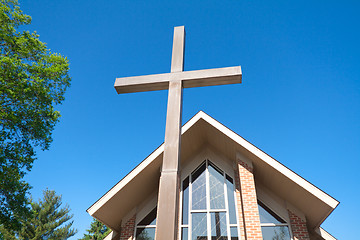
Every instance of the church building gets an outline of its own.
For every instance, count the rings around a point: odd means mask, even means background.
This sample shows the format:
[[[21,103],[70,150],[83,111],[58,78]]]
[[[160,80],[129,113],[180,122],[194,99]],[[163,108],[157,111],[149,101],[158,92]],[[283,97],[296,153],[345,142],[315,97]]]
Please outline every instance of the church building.
[[[181,157],[179,166],[178,239],[183,240],[330,240],[336,239],[320,226],[337,206],[339,202],[225,126],[205,113],[200,111],[181,128]],[[104,239],[109,240],[150,240],[155,239],[159,182],[163,158],[164,144],[162,144],[87,210],[90,215],[107,225],[113,231]]]

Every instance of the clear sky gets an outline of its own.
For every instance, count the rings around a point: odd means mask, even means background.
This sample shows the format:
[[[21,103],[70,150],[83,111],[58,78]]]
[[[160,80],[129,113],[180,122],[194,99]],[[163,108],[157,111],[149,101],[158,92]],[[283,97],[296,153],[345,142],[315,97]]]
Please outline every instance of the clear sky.
[[[81,237],[92,220],[85,210],[90,206],[164,141],[167,91],[117,95],[113,85],[116,77],[121,77],[170,72],[173,26],[185,25],[186,32],[185,70],[193,70],[242,65],[244,84],[190,89],[184,90],[183,122],[187,121],[201,109],[309,181],[341,202],[322,226],[338,239],[354,239],[358,235],[360,146],[360,5],[360,1],[129,1],[76,1],[20,0],[22,10],[34,18],[29,30],[36,30],[49,48],[69,58],[73,85],[67,90],[65,103],[59,107],[62,117],[53,134],[54,141],[49,151],[40,152],[32,170],[25,179],[33,186],[31,192],[37,200],[45,188],[54,189],[71,208],[74,215],[74,226],[80,231],[73,239]]]

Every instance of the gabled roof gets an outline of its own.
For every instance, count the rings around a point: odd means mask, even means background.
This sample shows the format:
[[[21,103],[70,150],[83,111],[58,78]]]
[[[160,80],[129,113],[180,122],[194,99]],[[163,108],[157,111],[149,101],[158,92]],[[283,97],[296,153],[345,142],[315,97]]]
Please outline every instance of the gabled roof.
[[[308,226],[312,229],[318,229],[320,225],[335,208],[339,202],[309,182],[304,179],[258,148],[205,113],[200,111],[182,127],[181,160],[182,165],[188,158],[205,146],[209,146],[217,150],[230,159],[235,159],[236,153],[240,152],[248,158],[252,160],[254,168],[256,181],[259,181],[276,194],[303,212],[306,217]],[[121,180],[87,210],[89,214],[115,230],[119,230],[121,220],[126,214],[137,206],[152,193],[157,191],[159,181],[164,145],[162,144],[127,175]]]

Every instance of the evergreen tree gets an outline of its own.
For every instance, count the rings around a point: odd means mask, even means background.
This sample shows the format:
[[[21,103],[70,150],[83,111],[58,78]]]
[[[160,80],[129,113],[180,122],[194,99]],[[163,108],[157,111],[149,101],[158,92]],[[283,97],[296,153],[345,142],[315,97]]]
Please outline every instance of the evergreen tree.
[[[21,222],[21,229],[17,232],[5,229],[3,226],[0,226],[0,239],[9,240],[17,239],[22,240],[64,240],[76,234],[77,230],[71,228],[74,221],[70,221],[73,216],[69,214],[70,210],[68,206],[61,208],[62,202],[62,196],[56,195],[55,191],[45,190],[43,193],[43,199],[36,202],[31,202],[32,217]]]
[[[95,219],[93,219],[89,230],[85,230],[89,233],[88,234],[84,234],[83,238],[79,239],[80,240],[101,240],[105,238],[111,231],[111,229],[106,226],[106,225]]]
[[[12,230],[7,229],[3,226],[5,225],[0,225],[0,240],[17,240],[16,235],[16,233]]]
[[[36,32],[18,31],[19,27],[24,28],[24,25],[31,24],[31,17],[21,11],[17,0],[0,0],[0,225],[10,230],[19,230],[21,226],[21,221],[30,215],[29,202],[27,196],[30,185],[23,180],[24,175],[30,170],[36,157],[36,148],[44,150],[48,149],[52,140],[51,133],[60,116],[59,112],[54,109],[55,105],[63,103],[66,88],[70,86],[69,67],[68,60],[59,54],[51,53],[45,44],[39,40],[39,36]]]

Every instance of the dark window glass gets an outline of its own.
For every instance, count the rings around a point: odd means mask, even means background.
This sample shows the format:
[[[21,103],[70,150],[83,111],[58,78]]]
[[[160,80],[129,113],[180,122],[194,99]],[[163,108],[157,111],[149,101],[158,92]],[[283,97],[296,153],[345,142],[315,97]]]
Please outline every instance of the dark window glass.
[[[205,171],[206,167],[206,162],[203,162],[192,174],[192,182],[193,182]]]
[[[155,238],[155,228],[137,228],[136,235],[136,240],[154,240]]]
[[[189,177],[187,177],[183,182],[183,194],[182,211],[182,224],[188,224],[188,220],[189,202]]]
[[[258,202],[259,213],[260,217],[260,223],[266,223],[281,224],[286,222],[279,217],[273,212],[263,204],[260,202]]]
[[[285,221],[278,216],[272,211],[270,209],[260,202],[258,202],[259,211],[261,224],[268,224],[270,223],[279,226],[262,226],[261,228],[262,230],[263,240],[291,240],[288,226],[284,225]]]
[[[143,226],[150,225],[156,225],[156,218],[157,212],[157,208],[155,208],[139,223],[137,224]]]
[[[287,226],[266,226],[261,227],[262,230],[263,240],[288,240],[292,239],[290,237],[289,230]]]

